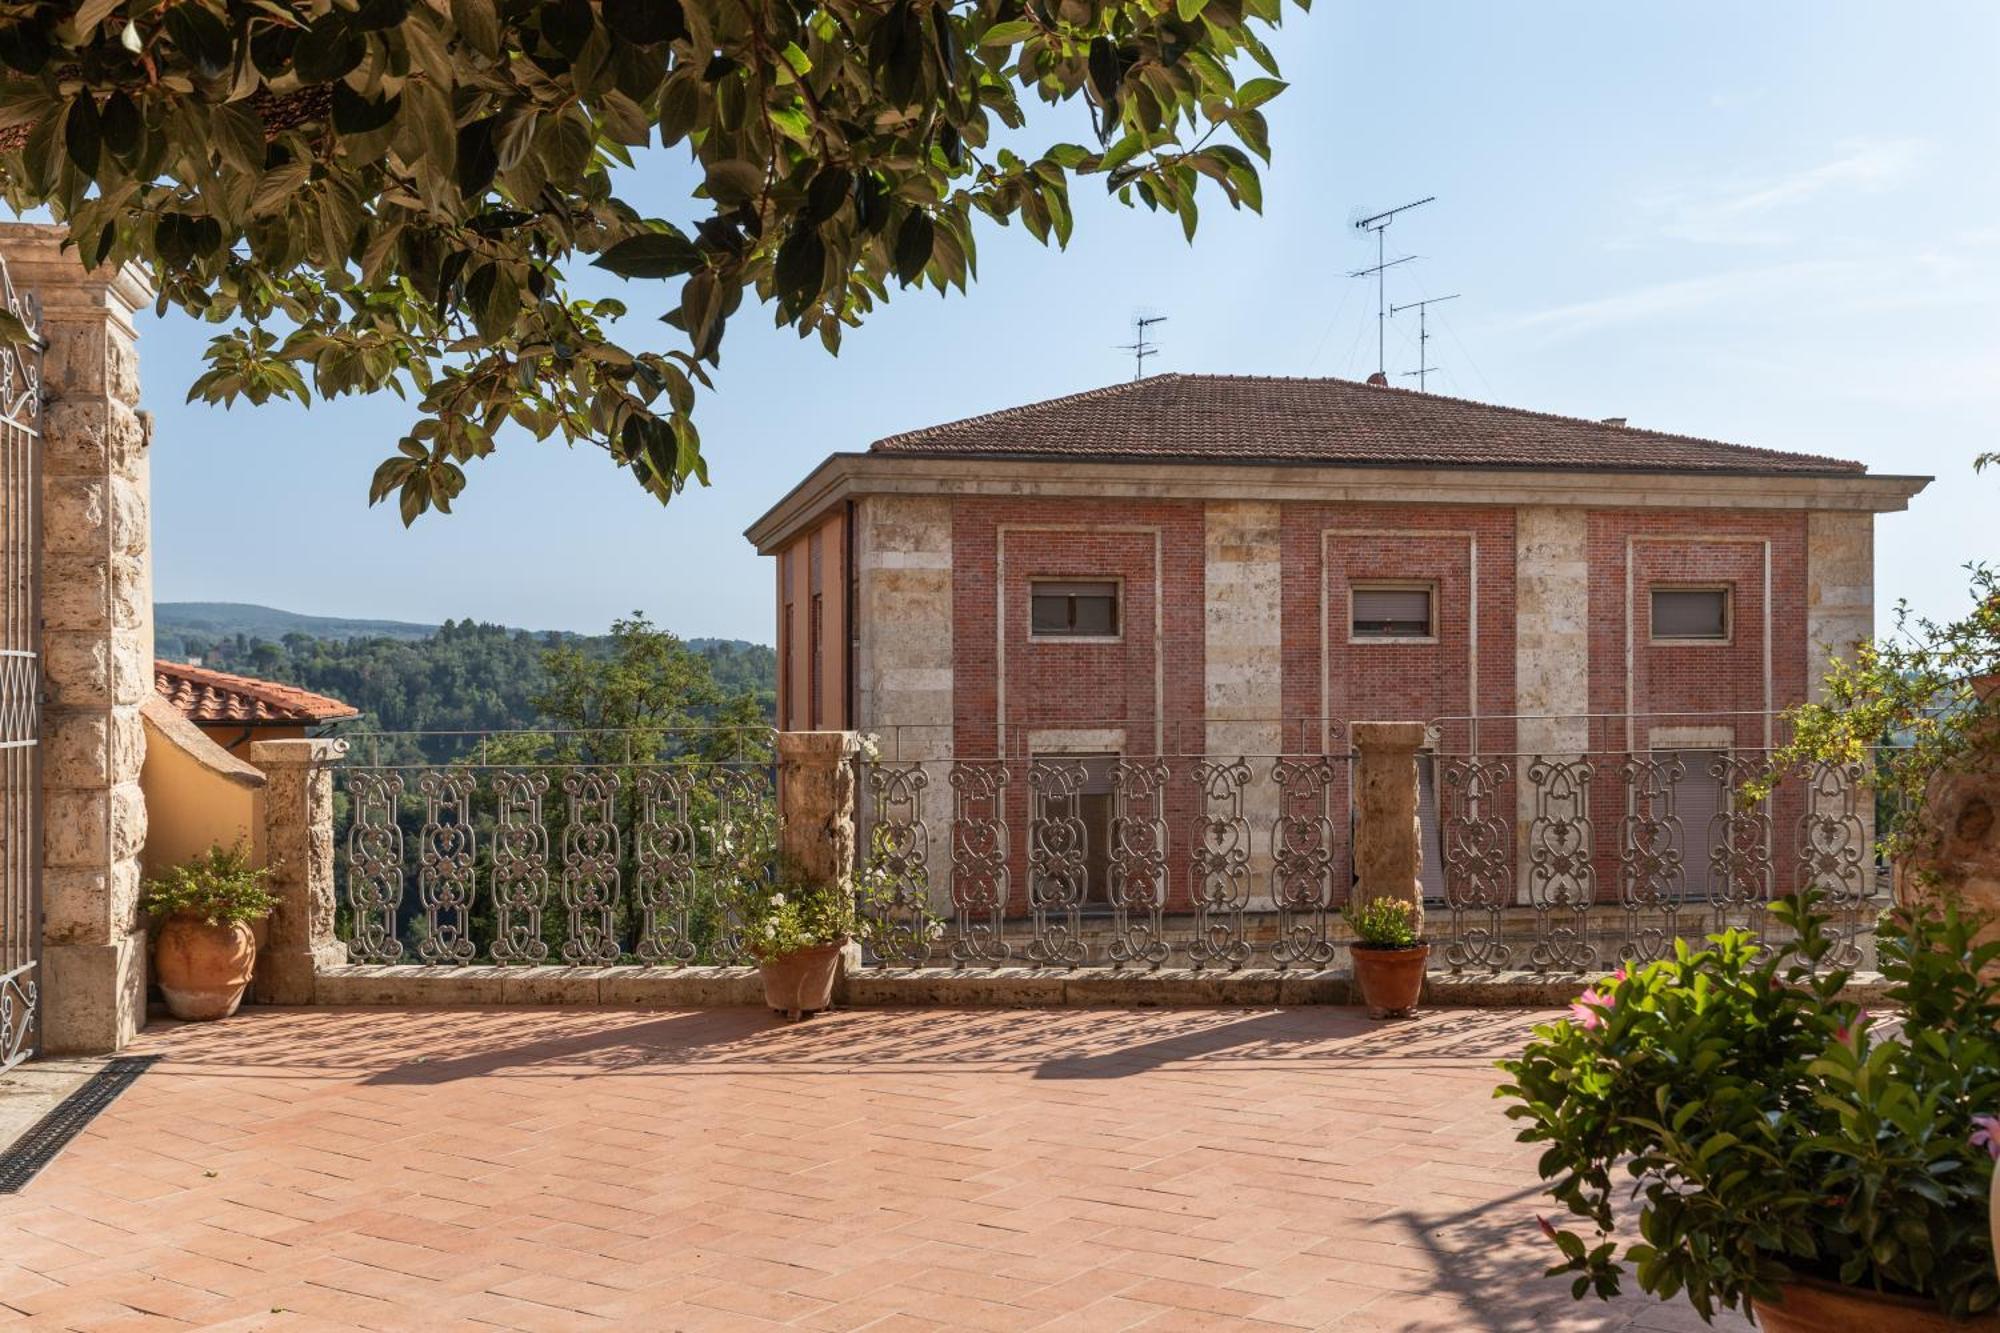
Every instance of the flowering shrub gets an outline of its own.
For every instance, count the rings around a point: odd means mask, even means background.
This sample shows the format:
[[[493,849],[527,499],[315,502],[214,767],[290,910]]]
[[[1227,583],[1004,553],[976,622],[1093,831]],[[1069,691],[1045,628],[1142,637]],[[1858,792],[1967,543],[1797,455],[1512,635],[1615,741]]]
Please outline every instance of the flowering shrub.
[[[1501,1062],[1511,1081],[1499,1089],[1524,1141],[1545,1143],[1539,1169],[1553,1197],[1590,1225],[1594,1239],[1542,1222],[1564,1259],[1549,1274],[1573,1274],[1572,1295],[1615,1296],[1627,1263],[1643,1289],[1666,1299],[1682,1293],[1704,1320],[1800,1277],[1928,1298],[1951,1315],[1978,1313],[2000,1305],[1987,1217],[2000,1089],[2000,988],[1981,979],[1980,969],[2000,954],[2000,944],[1976,944],[1974,925],[1957,914],[1899,911],[1884,920],[1878,946],[1901,1024],[1874,1023],[1857,1005],[1838,999],[1848,973],[1821,968],[1831,946],[1811,900],[1787,899],[1771,910],[1800,937],[1788,951],[1766,953],[1746,931],[1718,934],[1702,949],[1679,942],[1673,958],[1618,974],[1585,992],[1565,1019],[1540,1027],[1520,1058]],[[1621,1246],[1612,1236],[1614,1176],[1628,1178],[1639,1204],[1639,1241]]]
[[[196,857],[144,883],[141,906],[146,913],[166,917],[180,916],[197,918],[211,925],[253,922],[269,915],[278,902],[263,884],[271,870],[252,867],[241,844],[226,849],[218,844]]]
[[[1355,932],[1357,943],[1364,947],[1383,948],[1408,948],[1420,943],[1422,920],[1420,905],[1407,900],[1388,897],[1377,897],[1356,903],[1350,902],[1343,910],[1343,915]]]

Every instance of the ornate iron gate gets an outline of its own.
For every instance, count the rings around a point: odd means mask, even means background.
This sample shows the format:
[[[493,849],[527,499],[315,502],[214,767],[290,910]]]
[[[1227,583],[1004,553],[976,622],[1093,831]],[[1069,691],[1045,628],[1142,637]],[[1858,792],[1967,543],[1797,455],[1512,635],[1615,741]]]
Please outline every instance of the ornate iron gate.
[[[0,258],[0,420],[0,1070],[34,1055],[39,1041],[42,838],[40,753],[41,643],[40,587],[42,346],[40,311],[31,294],[17,293]]]

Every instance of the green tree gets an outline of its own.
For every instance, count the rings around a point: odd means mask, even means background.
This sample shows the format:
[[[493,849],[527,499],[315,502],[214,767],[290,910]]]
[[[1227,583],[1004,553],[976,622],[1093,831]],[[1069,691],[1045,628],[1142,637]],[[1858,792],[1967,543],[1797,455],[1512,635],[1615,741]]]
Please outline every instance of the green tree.
[[[766,723],[753,691],[726,695],[713,678],[709,659],[654,625],[642,612],[612,622],[608,644],[561,643],[545,652],[541,661],[548,685],[532,701],[542,721],[558,732],[554,746],[559,753],[604,761],[652,762],[673,754],[698,754],[708,759],[761,758],[769,752]]]
[[[1258,32],[1279,22],[1279,0],[199,0],[0,1],[0,186],[16,211],[44,208],[69,225],[86,265],[138,262],[157,283],[161,301],[222,325],[191,396],[224,403],[390,390],[417,398],[417,420],[373,477],[371,501],[397,494],[405,522],[460,495],[467,462],[492,453],[503,426],[598,446],[663,502],[706,472],[693,419],[695,395],[746,292],[773,306],[776,320],[833,349],[898,284],[962,289],[975,272],[977,215],[1067,242],[1072,175],[1097,175],[1122,199],[1176,215],[1191,235],[1203,176],[1233,205],[1261,205],[1255,156],[1269,160],[1263,104],[1284,88]],[[666,354],[622,348],[607,331],[624,306],[572,297],[564,269],[580,255],[623,277],[679,282],[659,305],[686,345]],[[619,196],[640,147],[686,150],[702,177],[682,217],[649,219]],[[1085,105],[1093,145],[1001,146],[1035,102]],[[1238,82],[1242,55],[1267,72]]]

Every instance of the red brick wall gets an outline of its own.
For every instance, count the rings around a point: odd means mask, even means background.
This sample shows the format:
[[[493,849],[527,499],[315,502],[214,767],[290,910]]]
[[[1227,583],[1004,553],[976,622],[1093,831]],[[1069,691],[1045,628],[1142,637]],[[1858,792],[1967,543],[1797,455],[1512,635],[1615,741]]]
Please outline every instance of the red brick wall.
[[[1654,715],[1636,724],[1634,740],[1644,746],[1647,726],[1705,725],[1733,727],[1739,745],[1762,744],[1762,720],[1734,715],[1784,709],[1804,700],[1806,689],[1806,523],[1803,513],[1610,510],[1589,515],[1591,672],[1591,712]],[[1650,641],[1650,588],[1678,584],[1723,585],[1731,591],[1732,636],[1726,644],[1655,644]],[[1627,553],[1631,558],[1631,688],[1627,698]],[[1768,697],[1766,679],[1766,542],[1770,561]],[[1622,734],[1601,741],[1623,745]]]
[[[1477,539],[1478,605],[1478,714],[1503,715],[1514,712],[1514,512],[1511,507],[1338,505],[1286,505],[1283,517],[1284,702],[1287,718],[1316,717],[1322,712],[1321,617],[1325,612],[1326,714],[1337,724],[1358,720],[1428,720],[1471,713],[1472,539]],[[1350,643],[1350,588],[1356,581],[1427,581],[1435,586],[1436,643]],[[1400,535],[1434,531],[1436,536]]]

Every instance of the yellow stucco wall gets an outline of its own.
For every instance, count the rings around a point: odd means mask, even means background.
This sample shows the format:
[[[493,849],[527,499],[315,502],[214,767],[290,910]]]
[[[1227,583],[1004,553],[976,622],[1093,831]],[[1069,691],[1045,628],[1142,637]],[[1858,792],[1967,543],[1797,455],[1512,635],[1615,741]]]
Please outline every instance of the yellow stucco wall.
[[[142,859],[143,872],[149,877],[218,845],[231,846],[239,842],[262,864],[258,824],[258,797],[266,779],[258,769],[231,755],[164,701],[154,698],[141,707],[147,742],[141,781],[147,812],[147,833]]]

